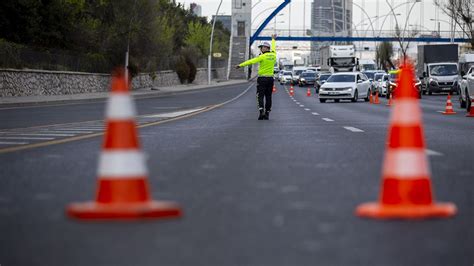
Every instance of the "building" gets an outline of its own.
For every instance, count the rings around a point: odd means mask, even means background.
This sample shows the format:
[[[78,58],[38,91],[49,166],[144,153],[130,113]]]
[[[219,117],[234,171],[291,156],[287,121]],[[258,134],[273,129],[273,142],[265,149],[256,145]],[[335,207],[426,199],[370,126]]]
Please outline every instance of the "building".
[[[249,41],[251,34],[252,8],[252,0],[232,0],[232,14],[231,35],[231,39],[229,55],[229,62],[228,75],[230,79],[246,79],[248,75],[247,68],[236,69],[230,66],[233,66],[244,61],[249,58]]]
[[[193,14],[199,17],[203,16],[202,15],[202,9],[201,5],[199,5],[195,3],[191,3],[190,5],[190,9]]]
[[[353,0],[314,0],[311,4],[311,35],[316,36],[352,36],[352,18]],[[327,45],[330,43],[315,42],[311,42],[311,57],[310,64],[321,64],[319,50],[323,46]]]
[[[232,16],[230,15],[218,15],[217,17],[217,21],[221,22],[226,29],[230,32],[231,32],[232,22]],[[214,14],[212,17],[212,21],[214,20],[216,16]]]

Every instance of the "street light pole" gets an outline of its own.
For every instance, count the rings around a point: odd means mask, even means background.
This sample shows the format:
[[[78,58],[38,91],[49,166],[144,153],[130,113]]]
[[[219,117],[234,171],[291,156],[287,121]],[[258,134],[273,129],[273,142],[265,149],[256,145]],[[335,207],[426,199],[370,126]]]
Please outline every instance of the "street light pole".
[[[224,0],[221,0],[219,4],[218,8],[216,12],[212,26],[210,41],[210,45],[208,59],[208,83],[210,86],[211,82],[211,77],[212,55],[213,41],[213,37],[214,33],[215,25],[220,8],[223,1]]]

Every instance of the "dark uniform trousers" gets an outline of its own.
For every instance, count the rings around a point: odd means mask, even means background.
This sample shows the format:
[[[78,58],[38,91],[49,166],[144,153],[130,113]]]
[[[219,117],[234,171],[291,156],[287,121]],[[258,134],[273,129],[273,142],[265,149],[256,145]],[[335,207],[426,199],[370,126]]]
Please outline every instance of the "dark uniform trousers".
[[[259,110],[263,110],[265,108],[266,111],[271,111],[272,103],[272,93],[274,82],[274,78],[272,77],[258,77],[257,82],[257,98],[258,106]],[[265,99],[265,104],[264,101],[264,97]]]

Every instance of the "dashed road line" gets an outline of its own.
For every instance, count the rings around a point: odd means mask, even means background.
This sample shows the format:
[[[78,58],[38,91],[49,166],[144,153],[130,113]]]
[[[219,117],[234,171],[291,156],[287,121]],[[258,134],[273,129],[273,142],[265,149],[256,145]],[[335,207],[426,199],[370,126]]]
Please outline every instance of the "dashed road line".
[[[329,122],[333,122],[335,121],[329,118],[322,118],[322,120]]]
[[[310,111],[310,109],[308,108],[303,109],[306,111]]]
[[[312,112],[312,115],[317,116],[319,116],[319,113],[315,112]]]
[[[303,105],[298,105],[301,107],[306,107]]]
[[[348,130],[352,132],[363,132],[365,131],[354,127],[346,126],[344,127],[342,128],[346,128],[344,129]]]
[[[433,150],[427,149],[425,151],[428,156],[443,156],[443,154],[439,152]]]

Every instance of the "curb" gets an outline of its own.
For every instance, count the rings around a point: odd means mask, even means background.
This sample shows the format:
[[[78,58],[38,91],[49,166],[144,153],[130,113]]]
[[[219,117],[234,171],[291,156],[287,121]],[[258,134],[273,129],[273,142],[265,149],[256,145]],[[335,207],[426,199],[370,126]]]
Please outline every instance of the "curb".
[[[202,90],[216,89],[220,87],[226,87],[250,83],[251,81],[247,80],[243,80],[237,81],[237,80],[233,82],[220,82],[216,84],[208,85],[197,85],[193,87],[188,88],[176,91],[160,91],[159,87],[154,90],[149,88],[145,93],[136,93],[140,91],[131,91],[131,95],[134,99],[138,99],[155,98],[191,92],[195,91]],[[46,105],[53,104],[60,104],[69,103],[73,104],[78,103],[89,103],[100,102],[106,100],[109,96],[107,92],[105,95],[101,95],[86,97],[82,99],[54,99],[48,100],[48,99],[36,101],[30,101],[14,103],[1,103],[2,98],[0,98],[0,108],[11,108],[15,107],[36,106]],[[81,94],[70,95],[73,96],[80,96]],[[19,99],[22,97],[18,97]]]

